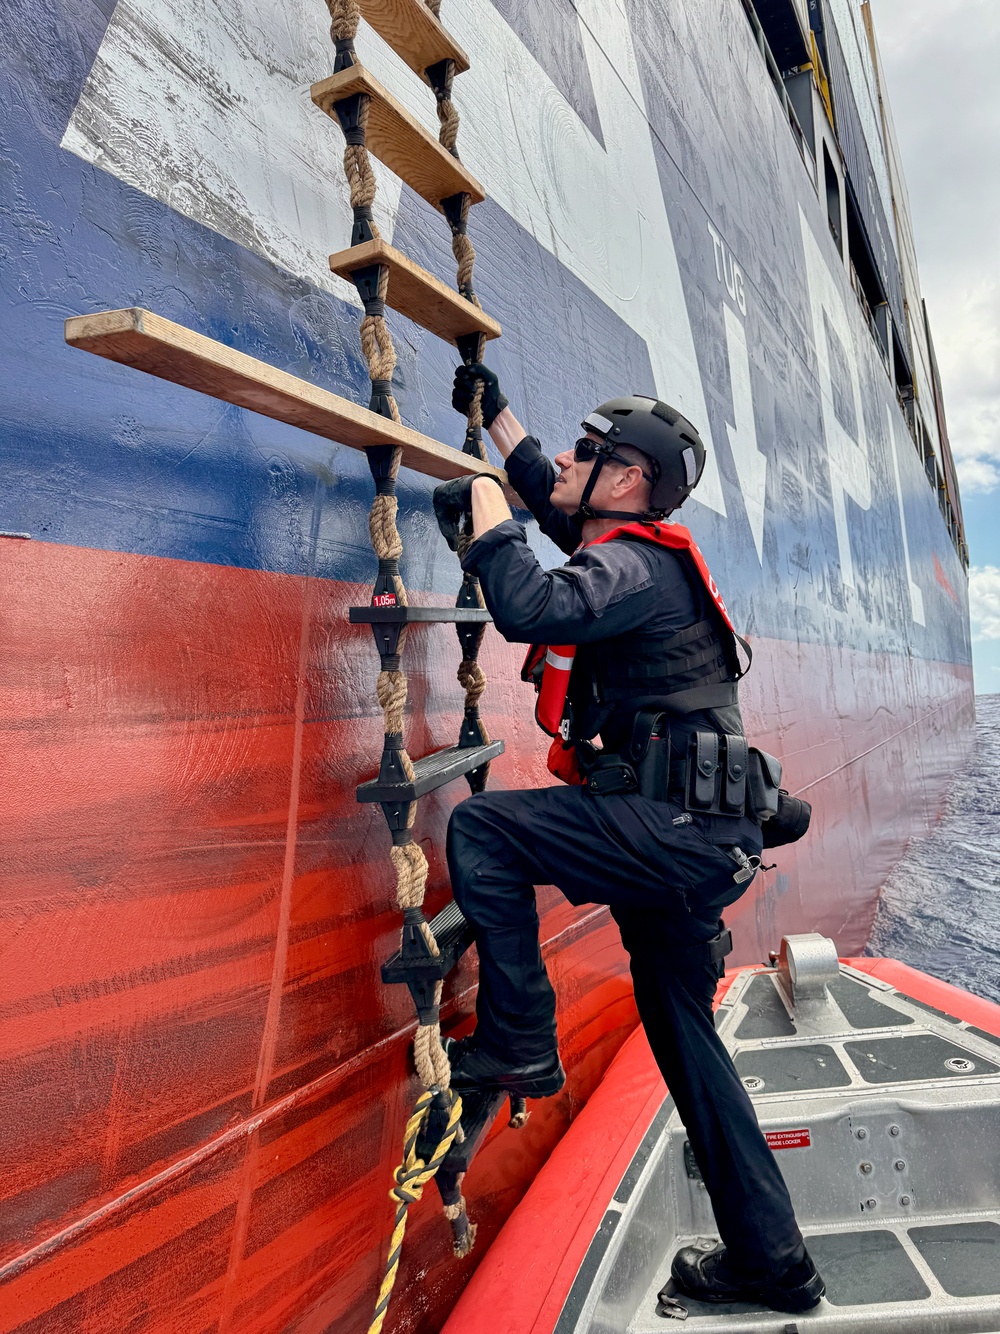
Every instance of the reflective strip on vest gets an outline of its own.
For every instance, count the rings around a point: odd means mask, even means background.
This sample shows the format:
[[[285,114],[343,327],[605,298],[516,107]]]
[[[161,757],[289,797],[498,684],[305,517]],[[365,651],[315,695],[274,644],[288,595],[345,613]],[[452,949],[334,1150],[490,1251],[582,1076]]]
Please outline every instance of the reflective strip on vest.
[[[547,648],[545,659],[546,665],[564,671],[570,671],[573,665],[575,654],[575,645],[567,655],[561,654],[552,648]]]

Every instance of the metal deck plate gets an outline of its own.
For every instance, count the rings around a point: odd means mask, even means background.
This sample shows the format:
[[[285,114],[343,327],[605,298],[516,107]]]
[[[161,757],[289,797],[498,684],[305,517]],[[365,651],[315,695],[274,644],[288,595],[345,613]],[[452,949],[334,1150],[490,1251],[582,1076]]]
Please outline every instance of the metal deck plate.
[[[981,1038],[992,1045],[1000,1047],[1000,1037],[973,1026],[970,1026],[966,1031]]]
[[[831,994],[852,1027],[859,1030],[892,1027],[911,1024],[915,1021],[911,1015],[905,1014],[898,1009],[885,1004],[853,979],[842,975],[829,986]]]

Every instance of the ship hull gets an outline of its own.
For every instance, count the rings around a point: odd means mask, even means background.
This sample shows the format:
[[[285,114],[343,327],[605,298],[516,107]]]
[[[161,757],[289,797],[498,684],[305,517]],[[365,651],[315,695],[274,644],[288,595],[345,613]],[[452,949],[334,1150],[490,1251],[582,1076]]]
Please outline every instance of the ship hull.
[[[323,268],[350,233],[338,130],[309,104],[307,86],[331,67],[323,6],[297,1],[280,24],[268,5],[11,1],[0,120],[8,206],[0,211],[2,679],[4,952],[0,1044],[4,1064],[0,1331],[359,1332],[367,1327],[391,1223],[388,1184],[413,1096],[410,998],[378,978],[399,937],[387,832],[377,808],[357,806],[353,788],[376,771],[383,736],[371,635],[346,610],[369,600],[376,567],[365,524],[372,483],[359,453],[66,347],[65,317],[138,304],[356,401],[368,395],[357,343],[358,303]],[[912,835],[930,828],[971,738],[972,691],[965,570],[740,4],[711,0],[671,19],[645,0],[573,13],[458,0],[449,19],[475,63],[463,80],[463,151],[493,197],[473,212],[479,294],[506,332],[491,354],[514,406],[551,453],[574,438],[581,415],[622,389],[658,394],[681,406],[711,444],[711,465],[688,520],[756,660],[741,695],[748,733],[784,760],[787,786],[814,802],[814,828],[731,911],[737,962],[758,962],[785,932],[822,930],[846,953],[864,946],[881,883]],[[636,1023],[624,954],[606,911],[539,890],[544,953],[556,987],[567,1087],[517,1132],[497,1125],[464,1185],[480,1241],[467,1261],[452,1259],[446,1225],[430,1198],[414,1207],[390,1330],[436,1330],[487,1246]],[[409,631],[407,745],[415,757],[456,740],[461,710],[454,630],[432,625]],[[518,789],[549,781],[514,647],[487,630],[485,724],[507,744],[490,782]],[[399,358],[393,386],[405,420],[440,441],[461,441],[461,423],[448,406],[454,352],[391,314]],[[404,576],[413,601],[453,601],[461,572],[432,524],[429,479],[406,472],[399,483]],[[383,172],[380,223],[397,247],[449,280],[454,268],[442,219]],[[429,909],[448,898],[442,848],[448,812],[464,793],[451,787],[422,800],[415,833],[430,858]],[[464,1032],[475,1008],[474,953],[446,985],[443,1026]],[[431,123],[426,90],[366,35],[376,72]],[[547,564],[560,556],[532,530],[529,538]]]
[[[365,598],[360,585],[9,539],[0,543],[9,661],[3,742],[9,776],[3,881],[11,931],[1,1040],[7,1073],[0,1119],[6,1128],[2,1330],[214,1329],[365,1329],[392,1213],[386,1189],[415,1087],[408,1051],[413,1022],[407,994],[378,984],[378,964],[393,951],[399,926],[381,819],[356,807],[353,790],[381,736],[366,627],[349,627],[346,607]],[[961,744],[969,678],[952,665],[790,652],[781,641],[756,641],[758,682],[781,681],[783,733],[767,733],[814,804],[819,829],[733,907],[737,962],[757,961],[789,930],[828,930],[850,950],[863,946],[875,907],[873,888],[898,856],[904,832],[926,829]],[[559,999],[559,1036],[569,1080],[563,1095],[536,1106],[524,1131],[496,1127],[464,1187],[482,1234],[475,1254],[460,1264],[451,1257],[447,1226],[430,1199],[413,1212],[393,1327],[432,1330],[636,1022],[625,956],[605,909],[571,907],[553,890],[540,890],[543,950]],[[495,686],[484,714],[490,733],[508,738],[491,785],[520,788],[545,783],[545,739],[532,725],[516,676],[518,652],[491,635],[482,659]],[[409,649],[416,754],[447,743],[459,723],[453,630],[428,627]],[[431,861],[430,909],[447,899],[442,836],[455,791],[424,800],[418,833]],[[475,966],[468,957],[446,988],[444,1028],[461,1033],[474,1010]],[[766,718],[767,685],[760,685],[747,716]],[[924,781],[908,788],[898,775],[918,762]],[[788,682],[809,684],[796,700]],[[419,1279],[419,1303],[404,1296]]]

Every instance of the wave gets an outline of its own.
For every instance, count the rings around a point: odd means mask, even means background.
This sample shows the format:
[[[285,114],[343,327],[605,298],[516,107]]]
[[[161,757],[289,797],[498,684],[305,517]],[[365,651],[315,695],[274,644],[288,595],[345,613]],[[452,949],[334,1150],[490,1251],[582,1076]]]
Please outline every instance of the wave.
[[[954,777],[941,821],[929,836],[912,841],[883,887],[866,954],[893,957],[971,992],[1000,1003],[1000,693],[976,697],[976,741],[971,762]]]

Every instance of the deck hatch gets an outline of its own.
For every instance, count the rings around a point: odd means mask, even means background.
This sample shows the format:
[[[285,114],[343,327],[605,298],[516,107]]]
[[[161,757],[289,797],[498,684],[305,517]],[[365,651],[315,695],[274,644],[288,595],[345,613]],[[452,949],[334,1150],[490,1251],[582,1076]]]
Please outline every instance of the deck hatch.
[[[906,1036],[878,1038],[845,1043],[845,1051],[866,1084],[884,1084],[997,1074],[1000,1068],[976,1053],[960,1047],[933,1033],[915,1033]],[[948,1065],[949,1060],[957,1064]]]
[[[990,1221],[972,1221],[948,1224],[909,1228],[909,1237],[946,1292],[956,1297],[979,1297],[1000,1294],[1000,1225]]]
[[[806,1241],[810,1253],[827,1284],[827,1301],[836,1306],[859,1306],[918,1300],[929,1297],[929,1290],[907,1254],[903,1244],[893,1232],[886,1230],[866,1231],[842,1232],[807,1236]]]

